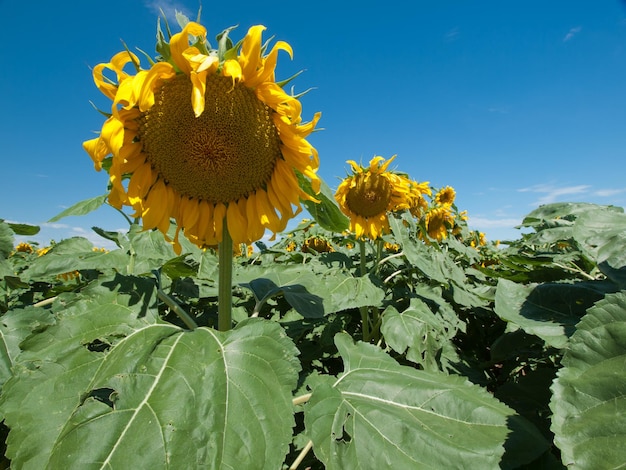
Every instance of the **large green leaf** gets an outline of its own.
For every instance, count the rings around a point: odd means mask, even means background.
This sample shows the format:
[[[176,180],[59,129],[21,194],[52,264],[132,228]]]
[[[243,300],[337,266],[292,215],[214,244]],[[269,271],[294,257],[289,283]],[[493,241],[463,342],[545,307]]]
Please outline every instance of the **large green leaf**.
[[[626,290],[615,294],[611,294],[591,308],[581,321],[571,338],[562,361],[562,367],[552,388],[553,396],[550,406],[553,413],[552,429],[555,435],[555,442],[560,449],[563,462],[568,468],[595,469],[623,468],[626,461],[626,367]]]
[[[526,332],[541,337],[549,346],[560,348],[564,347],[569,336],[573,333],[575,326],[588,308],[604,296],[610,286],[605,283],[582,282],[574,284],[552,283],[522,285],[504,279],[500,279],[497,286],[495,304],[495,313],[502,319],[522,329]]]
[[[415,231],[414,223],[405,214],[402,218],[394,217],[390,217],[389,221],[391,229],[397,241],[401,244],[403,253],[409,263],[423,273],[426,277],[447,286],[452,279],[461,287],[466,281],[466,277],[462,269],[456,265],[452,257],[448,256],[433,245],[428,245],[421,240],[416,239],[411,233]]]
[[[0,220],[0,258],[7,258],[12,251],[14,247],[14,233],[6,222]]]
[[[252,289],[257,300],[279,293],[284,294],[287,301],[297,310],[307,317],[317,317],[331,313],[363,306],[373,306],[380,305],[384,297],[384,291],[374,285],[368,277],[354,277],[343,268],[328,268],[324,266],[314,264],[304,265],[281,265],[275,264],[270,267],[254,266],[239,267],[234,270],[233,282],[243,285]]]
[[[612,210],[597,210],[588,212],[578,217],[574,226],[573,235],[580,245],[598,264],[603,273],[616,282],[620,284],[622,288],[626,287],[626,214]]]
[[[282,286],[277,286],[272,280],[265,278],[253,279],[248,283],[242,283],[241,285],[251,289],[257,301],[257,310],[271,298],[278,295],[283,295],[286,301],[299,313],[306,318],[319,318],[324,316],[323,298],[310,293],[303,285],[299,284]]]
[[[623,209],[615,206],[599,206],[594,204],[584,203],[559,202],[557,203],[542,205],[527,215],[523,220],[521,225],[527,227],[533,227],[539,230],[547,228],[560,227],[571,227],[574,220],[578,217],[591,211],[597,211],[598,209],[619,212],[623,212]]]
[[[292,397],[299,373],[298,351],[278,324],[256,319],[243,322],[230,332],[219,332],[206,328],[186,331],[172,325],[152,322],[153,314],[141,315],[145,304],[119,296],[120,303],[97,303],[94,296],[73,303],[56,324],[22,342],[23,352],[17,357],[14,375],[5,385],[0,402],[0,409],[10,430],[7,452],[15,468],[279,468],[288,449],[294,423]]]
[[[95,251],[91,242],[81,237],[73,237],[64,240],[53,246],[51,250],[44,255],[34,259],[29,268],[20,275],[22,279],[28,280],[52,276],[76,270],[91,269],[102,270],[107,269],[116,270],[128,264],[128,255],[121,250],[115,250],[108,252]]]
[[[66,209],[52,218],[48,222],[50,223],[55,222],[65,217],[70,216],[76,216],[85,215],[97,209],[106,203],[107,195],[102,195],[96,197],[81,201]]]
[[[454,316],[456,324],[451,324],[445,316],[434,314],[425,302],[418,299],[411,299],[410,307],[399,313],[394,306],[388,306],[383,313],[381,330],[388,345],[397,352],[402,354],[406,352],[407,359],[421,365],[427,370],[438,369],[438,359],[442,350],[450,341],[462,326],[458,317]]]
[[[27,224],[23,224],[9,223],[10,227],[16,235],[29,236],[35,235],[40,232],[40,227],[38,226]]]
[[[35,330],[40,329],[54,323],[54,319],[50,312],[41,308],[27,307],[28,308],[11,310],[2,315],[0,325],[0,387],[12,374],[12,369],[16,357],[20,352],[19,344],[29,335]]]
[[[317,385],[305,410],[306,432],[313,442],[316,456],[330,469],[433,468],[498,468],[504,452],[505,441],[511,429],[506,423],[515,415],[513,411],[492,397],[488,392],[458,376],[427,372],[400,365],[376,347],[365,343],[354,344],[350,336],[343,333],[336,336],[335,341],[344,362],[344,372],[336,379],[328,378]],[[520,440],[535,446],[535,451],[529,445],[525,458],[529,462],[543,452],[543,440],[531,427],[515,426],[526,438]]]

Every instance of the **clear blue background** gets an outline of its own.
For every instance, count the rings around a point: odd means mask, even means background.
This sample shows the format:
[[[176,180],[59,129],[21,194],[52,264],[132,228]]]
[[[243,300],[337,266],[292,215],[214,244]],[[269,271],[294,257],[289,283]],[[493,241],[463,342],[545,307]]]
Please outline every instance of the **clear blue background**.
[[[514,226],[537,205],[555,201],[579,201],[626,206],[626,2],[617,0],[429,1],[387,1],[246,2],[205,2],[201,18],[211,38],[228,26],[239,24],[232,37],[239,40],[252,24],[265,24],[267,35],[291,43],[295,60],[280,56],[276,75],[280,80],[299,70],[306,70],[294,83],[296,92],[316,88],[302,99],[305,120],[322,111],[321,130],[309,138],[321,156],[320,174],[333,190],[349,168],[346,159],[368,162],[373,155],[396,156],[395,167],[419,181],[429,181],[436,187],[451,185],[457,190],[457,206],[468,210],[470,227],[486,232],[489,239],[503,239],[520,236]],[[178,32],[173,13],[176,8],[195,19],[198,2],[159,2],[123,0],[67,2],[0,0],[2,63],[0,67],[0,161],[0,219],[42,225],[41,243],[77,235],[87,236],[100,246],[105,243],[88,228],[94,224],[109,230],[124,229],[125,219],[107,206],[88,216],[67,218],[54,225],[45,222],[75,202],[105,193],[106,175],[95,171],[81,144],[101,128],[103,118],[90,103],[107,110],[110,104],[93,85],[90,68],[123,49],[121,41],[154,55],[156,19],[162,8]]]

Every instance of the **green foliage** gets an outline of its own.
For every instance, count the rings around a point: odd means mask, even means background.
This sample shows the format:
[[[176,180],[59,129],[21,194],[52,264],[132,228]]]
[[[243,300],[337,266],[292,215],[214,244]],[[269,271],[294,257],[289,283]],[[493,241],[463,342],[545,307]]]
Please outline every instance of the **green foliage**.
[[[106,201],[107,195],[103,195],[81,201],[66,209],[48,221],[49,222],[55,222],[65,217],[70,216],[76,216],[85,215],[97,209],[103,205]]]
[[[555,436],[555,442],[561,450],[564,464],[572,468],[618,468],[626,462],[626,450],[623,445],[626,439],[626,426],[624,422],[626,411],[626,308],[626,292],[608,295],[589,310],[578,325],[565,352],[562,362],[563,366],[552,388],[554,393],[550,405],[554,415],[552,426]]]
[[[309,180],[303,175],[299,173],[297,174],[300,187],[308,194],[316,199],[317,203],[307,200],[302,201],[304,206],[324,229],[340,233],[341,232],[348,229],[349,225],[349,220],[341,211],[336,203],[332,192],[325,182],[321,182],[320,192],[316,194],[313,189]]]
[[[458,218],[445,240],[430,240],[422,226],[405,213],[390,217],[391,234],[363,246],[344,232],[346,221],[324,185],[311,221],[305,221],[270,247],[259,242],[253,254],[235,257],[233,269],[233,331],[217,332],[218,260],[212,249],[201,250],[181,238],[183,253],[177,256],[161,234],[131,225],[127,234],[93,229],[118,247],[110,251],[99,249],[83,238],[70,238],[46,247],[15,247],[14,234],[27,229],[0,222],[0,413],[8,432],[5,455],[16,468],[286,468],[297,460],[301,468],[563,468],[611,468],[623,464],[624,362],[626,351],[626,217],[620,208],[580,204],[556,204],[539,207],[523,220],[524,234],[503,246],[485,243]],[[65,216],[86,213],[105,202],[96,197],[64,212]],[[194,329],[178,315],[182,310],[199,326]]]
[[[460,377],[422,371],[399,365],[376,346],[361,343],[355,345],[347,334],[340,334],[334,338],[344,363],[344,372],[337,379],[329,377],[316,387],[305,411],[307,431],[313,441],[316,454],[328,468],[346,469],[353,468],[454,468],[461,462],[468,468],[496,468],[504,452],[504,443],[508,433],[507,418],[516,414],[483,390]],[[542,437],[537,435],[539,455],[547,446]]]

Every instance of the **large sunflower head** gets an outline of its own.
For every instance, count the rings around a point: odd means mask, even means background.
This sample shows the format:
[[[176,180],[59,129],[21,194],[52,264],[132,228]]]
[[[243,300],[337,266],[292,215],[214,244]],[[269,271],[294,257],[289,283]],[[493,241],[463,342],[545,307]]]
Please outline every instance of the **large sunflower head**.
[[[192,242],[200,246],[215,245],[221,241],[225,222],[234,243],[250,243],[261,238],[267,228],[275,233],[284,230],[288,220],[301,210],[300,199],[312,199],[299,187],[297,174],[301,173],[309,179],[315,192],[319,190],[320,182],[316,174],[319,164],[316,150],[305,140],[315,127],[320,116],[317,112],[311,122],[302,123],[300,100],[285,92],[275,78],[275,68],[279,51],[293,52],[289,44],[279,41],[270,49],[262,41],[263,25],[252,26],[239,44],[232,46],[227,30],[220,35],[218,49],[212,49],[206,39],[206,28],[195,22],[187,22],[180,33],[172,35],[167,43],[159,29],[158,60],[144,69],[136,55],[126,50],[115,55],[110,62],[96,66],[93,71],[95,84],[112,102],[111,112],[98,137],[83,144],[98,171],[105,167],[109,175],[109,203],[115,207],[130,206],[142,220],[144,229],[157,228],[167,237],[171,219],[176,221],[175,249],[180,250],[178,236],[181,229]]]
[[[354,232],[357,238],[365,238],[376,239],[389,230],[388,213],[407,209],[411,207],[413,182],[403,175],[394,172],[388,169],[389,164],[394,160],[395,156],[386,161],[382,156],[375,156],[370,162],[369,167],[362,167],[352,160],[348,161],[352,168],[352,174],[346,177],[339,185],[334,196],[341,209],[350,219],[350,230]]]

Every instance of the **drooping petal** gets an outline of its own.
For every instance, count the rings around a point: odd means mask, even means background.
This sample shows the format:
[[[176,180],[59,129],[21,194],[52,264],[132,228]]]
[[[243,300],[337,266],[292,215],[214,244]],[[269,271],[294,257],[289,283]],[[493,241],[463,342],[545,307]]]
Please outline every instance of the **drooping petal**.
[[[233,81],[233,85],[242,79],[242,69],[239,63],[235,60],[226,60],[223,65],[222,71],[222,75],[226,77],[231,77]]]
[[[185,74],[189,75],[192,70],[192,66],[184,55],[184,53],[189,47],[189,35],[198,36],[202,41],[206,40],[206,27],[194,22],[188,22],[181,32],[173,35],[170,40],[170,51],[172,59],[178,68]]]

